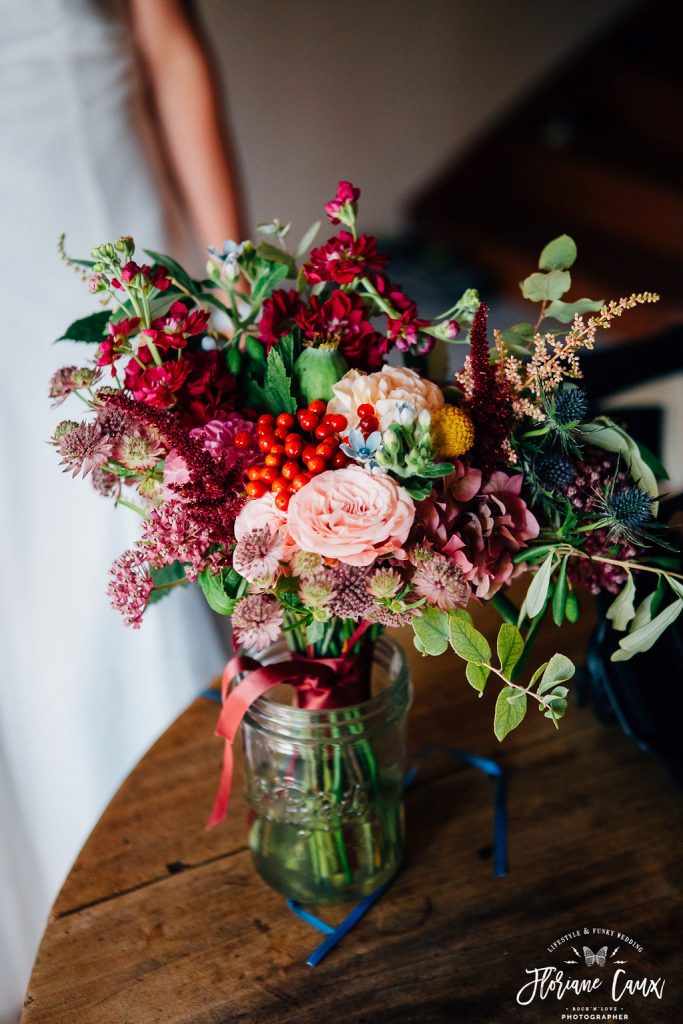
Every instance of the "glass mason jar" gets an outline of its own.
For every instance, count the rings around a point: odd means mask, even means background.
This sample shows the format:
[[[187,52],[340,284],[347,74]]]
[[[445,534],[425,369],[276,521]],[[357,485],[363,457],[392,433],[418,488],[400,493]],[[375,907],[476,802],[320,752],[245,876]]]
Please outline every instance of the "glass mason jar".
[[[292,687],[278,687],[255,702],[244,716],[243,727],[249,819],[249,844],[257,871],[272,888],[303,903],[331,904],[367,895],[389,880],[399,868],[404,848],[403,781],[405,770],[405,724],[413,693],[408,666],[401,647],[383,637],[374,644],[372,656],[372,697],[363,703],[335,710],[306,710],[290,706]],[[282,640],[260,655],[262,665],[288,660],[292,654]]]

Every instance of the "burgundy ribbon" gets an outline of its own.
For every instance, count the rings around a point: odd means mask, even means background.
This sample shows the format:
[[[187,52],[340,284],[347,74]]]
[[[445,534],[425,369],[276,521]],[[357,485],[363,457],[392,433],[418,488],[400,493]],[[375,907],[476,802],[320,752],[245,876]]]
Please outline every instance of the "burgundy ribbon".
[[[251,704],[275,686],[286,683],[295,687],[298,707],[310,710],[323,710],[341,708],[369,699],[369,675],[371,656],[364,658],[362,664],[357,655],[346,653],[337,658],[319,659],[295,656],[285,662],[264,666],[254,659],[241,656],[233,657],[225,667],[221,682],[222,708],[214,734],[225,740],[222,774],[214,805],[207,824],[208,830],[223,821],[228,813],[234,766],[233,743],[243,718]],[[349,651],[368,626],[363,623],[364,628],[359,627],[347,643],[346,647]],[[231,689],[232,680],[244,672],[248,673],[237,686]]]

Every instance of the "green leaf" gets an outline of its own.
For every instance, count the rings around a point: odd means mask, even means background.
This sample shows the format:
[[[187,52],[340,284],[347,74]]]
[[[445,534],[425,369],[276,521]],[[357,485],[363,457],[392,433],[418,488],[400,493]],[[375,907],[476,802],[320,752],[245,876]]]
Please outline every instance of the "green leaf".
[[[669,480],[669,476],[665,466],[649,448],[640,441],[636,441],[641,457],[645,463],[652,471],[657,478],[663,480]]]
[[[471,686],[482,696],[490,671],[488,667],[471,662],[467,662],[466,669],[466,677]]]
[[[530,682],[529,687],[533,688],[535,684],[542,675],[546,668],[549,663],[546,661],[541,664],[535,671],[532,676]]]
[[[267,365],[264,385],[268,403],[273,413],[277,415],[282,411],[295,414],[297,409],[297,404],[292,394],[292,387],[291,380],[287,374],[283,360],[276,346],[270,350],[267,359]]]
[[[650,649],[666,629],[676,620],[683,609],[683,599],[678,598],[661,612],[653,619],[638,629],[628,634],[620,640],[619,649],[611,657],[611,661],[625,661],[637,653],[641,653]]]
[[[631,572],[627,570],[627,580],[621,591],[610,605],[606,613],[606,618],[611,621],[614,629],[620,631],[626,630],[629,624],[636,614],[634,603],[636,589]]]
[[[256,249],[257,255],[268,262],[286,265],[289,271],[294,272],[294,264],[292,256],[284,250],[265,241],[259,243]]]
[[[525,600],[526,612],[529,618],[534,618],[543,608],[547,598],[555,557],[554,551],[551,551],[533,577],[529,586]]]
[[[683,582],[679,580],[674,577],[666,575],[666,579],[670,586],[679,597],[683,598]]]
[[[450,643],[455,652],[465,660],[479,664],[491,661],[491,649],[485,637],[472,625],[471,618],[467,613],[463,614],[459,609],[451,612],[448,618]]]
[[[567,270],[552,270],[547,273],[534,272],[519,284],[524,298],[534,301],[548,301],[558,299],[571,287],[571,276]]]
[[[572,661],[568,658],[560,653],[555,653],[550,659],[543,673],[543,676],[537,690],[539,696],[551,689],[557,684],[572,678],[575,672],[575,667]]]
[[[247,588],[248,584],[234,569],[225,569],[213,575],[208,569],[204,569],[198,576],[198,581],[207,602],[213,611],[223,615],[231,615],[234,609],[237,600]]]
[[[545,312],[547,317],[551,317],[564,324],[570,324],[576,315],[582,315],[588,312],[598,312],[604,306],[604,300],[592,300],[584,298],[571,302],[565,302],[559,299],[553,300],[548,306]]]
[[[565,614],[568,621],[572,624],[578,622],[580,611],[580,607],[577,595],[574,591],[569,591],[567,594],[565,606]]]
[[[572,238],[566,234],[562,234],[547,244],[543,249],[540,256],[538,265],[541,270],[566,270],[574,264],[577,256],[577,247]]]
[[[156,603],[177,588],[165,585],[173,583],[179,583],[186,578],[185,566],[181,563],[176,561],[159,569],[151,567],[150,571],[154,584],[155,589],[151,593],[149,601],[150,605]],[[157,590],[156,587],[163,587],[164,589]]]
[[[250,300],[253,306],[260,305],[271,293],[277,286],[282,281],[290,275],[289,267],[283,263],[264,265],[272,268],[257,275],[251,290]]]
[[[302,237],[296,248],[295,253],[296,258],[299,258],[307,253],[319,230],[321,222],[318,220],[308,229]]]
[[[504,623],[499,630],[497,640],[497,652],[501,670],[506,678],[510,678],[515,667],[524,650],[524,641],[519,630],[515,625]]]
[[[84,343],[100,343],[105,336],[107,325],[112,317],[114,311],[106,309],[89,315],[72,323],[66,330],[64,334],[55,340],[59,341],[66,340]]]
[[[525,355],[529,356],[528,347],[533,339],[535,332],[533,324],[524,322],[516,324],[509,328],[502,331],[502,337],[508,347],[522,348]]]
[[[506,735],[520,724],[525,716],[527,708],[527,700],[526,695],[510,687],[504,687],[498,695],[494,715],[494,732],[498,740],[502,742]]]
[[[422,645],[422,652],[434,656],[442,655],[447,649],[449,630],[448,614],[430,606],[422,609],[422,615],[413,619],[413,627],[416,637]]]
[[[552,613],[554,622],[558,627],[562,626],[564,620],[565,614],[567,591],[567,581],[566,577],[568,556],[566,556],[562,559],[552,598]]]

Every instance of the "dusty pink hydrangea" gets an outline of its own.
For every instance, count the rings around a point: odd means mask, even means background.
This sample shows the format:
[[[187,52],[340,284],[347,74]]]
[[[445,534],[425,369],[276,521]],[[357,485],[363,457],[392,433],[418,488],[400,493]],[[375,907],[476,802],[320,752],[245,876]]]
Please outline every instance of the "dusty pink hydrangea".
[[[454,472],[437,487],[435,495],[420,503],[418,517],[425,537],[438,552],[446,556],[458,567],[478,598],[489,599],[501,588],[526,569],[524,563],[514,564],[511,556],[526,547],[528,541],[539,535],[539,524],[521,496],[522,474],[509,475],[502,471],[495,472],[483,482],[481,470],[470,467],[456,459]]]

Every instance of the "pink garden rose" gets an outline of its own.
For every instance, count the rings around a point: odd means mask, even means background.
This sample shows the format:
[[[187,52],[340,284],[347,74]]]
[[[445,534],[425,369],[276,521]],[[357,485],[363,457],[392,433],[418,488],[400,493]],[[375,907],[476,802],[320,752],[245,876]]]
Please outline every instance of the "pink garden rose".
[[[315,477],[291,498],[288,511],[288,527],[290,535],[300,550],[339,560],[349,565],[368,566],[380,555],[399,554],[413,523],[416,508],[409,494],[385,474],[368,474],[358,466],[326,471]]]
[[[538,536],[539,524],[520,496],[523,478],[521,473],[509,475],[501,471],[494,472],[483,484],[481,470],[470,467],[460,460],[455,460],[455,472],[444,480],[438,495],[427,499],[420,504],[418,516],[424,528],[424,534],[436,550],[450,558],[461,570],[477,597],[488,600],[504,585],[526,570],[524,563],[513,564],[512,555],[526,546],[526,542]]]
[[[361,404],[368,404],[374,407],[381,431],[385,431],[394,420],[396,407],[401,403],[410,403],[418,415],[425,408],[432,414],[444,405],[444,396],[440,388],[408,367],[384,365],[380,371],[365,374],[357,369],[350,369],[333,387],[333,396],[326,411],[330,414],[342,414],[347,418],[348,430],[358,426],[359,420],[357,409]]]

